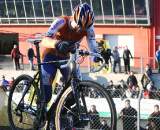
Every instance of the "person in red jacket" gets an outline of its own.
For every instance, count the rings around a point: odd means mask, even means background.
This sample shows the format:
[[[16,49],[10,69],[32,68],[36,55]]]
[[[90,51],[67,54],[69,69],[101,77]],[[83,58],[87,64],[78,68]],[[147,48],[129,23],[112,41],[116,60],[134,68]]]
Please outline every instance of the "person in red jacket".
[[[13,61],[14,67],[16,70],[20,69],[20,65],[19,60],[21,56],[21,54],[17,45],[15,44],[11,52],[11,56]]]

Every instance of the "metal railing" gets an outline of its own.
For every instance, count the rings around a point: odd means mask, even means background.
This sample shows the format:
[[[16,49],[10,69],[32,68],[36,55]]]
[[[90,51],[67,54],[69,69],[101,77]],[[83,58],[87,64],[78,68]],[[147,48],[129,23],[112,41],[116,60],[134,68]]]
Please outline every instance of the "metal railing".
[[[147,57],[149,58],[145,57],[141,56],[142,57],[133,57],[133,59],[130,59],[130,64],[131,70],[129,71],[133,71],[135,73],[139,74],[143,74],[145,72],[145,68],[147,64],[152,68],[153,73],[157,73],[157,69],[155,68],[157,68],[157,64],[155,58],[156,57]],[[124,62],[122,57],[121,56],[120,61],[121,73],[125,72],[124,71]],[[100,63],[96,63],[96,64],[92,61],[90,61],[88,65],[88,68],[91,68],[96,66]],[[114,72],[113,71],[113,58],[112,60],[112,65],[110,62],[109,65],[110,73]],[[118,73],[118,66],[116,66],[116,69]],[[104,73],[106,72],[105,70]]]

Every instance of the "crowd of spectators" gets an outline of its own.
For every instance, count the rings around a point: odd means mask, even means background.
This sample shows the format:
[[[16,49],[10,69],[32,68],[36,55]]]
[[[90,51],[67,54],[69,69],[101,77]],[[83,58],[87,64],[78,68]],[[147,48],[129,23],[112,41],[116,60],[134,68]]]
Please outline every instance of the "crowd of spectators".
[[[116,46],[113,47],[113,50],[107,46],[106,45],[106,41],[104,40],[99,40],[101,41],[96,43],[98,43],[98,47],[100,51],[100,53],[104,59],[106,64],[107,69],[109,66],[109,64],[111,64],[113,69],[113,72],[116,73],[117,73],[117,66],[118,68],[118,72],[121,73],[122,71],[121,63],[121,59],[122,57],[123,58],[125,71],[126,74],[130,73],[130,59],[133,58],[133,57],[130,51],[126,45],[123,52],[123,56],[121,57],[120,54],[118,47]]]
[[[131,71],[130,72],[126,80],[126,82],[124,79],[120,80],[118,84],[116,84],[111,80],[109,81],[107,86],[105,87],[106,91],[108,91],[114,99],[115,98],[138,98],[138,96],[141,88],[143,91],[143,98],[154,99],[159,98],[160,93],[159,95],[158,89],[155,85],[152,76],[152,69],[148,63],[145,68],[145,70],[139,82],[138,82],[137,78],[134,73],[135,72]]]
[[[144,73],[143,74],[141,78],[140,82],[138,82],[137,78],[134,74],[134,71],[131,70],[130,65],[130,59],[133,59],[133,56],[127,46],[126,45],[123,51],[123,54],[122,58],[124,62],[124,73],[129,75],[126,81],[125,82],[123,78],[120,83],[121,84],[115,85],[114,85],[113,81],[109,81],[107,88],[107,90],[112,90],[110,91],[109,91],[113,97],[123,97],[121,98],[128,97],[137,98],[139,94],[140,86],[142,86],[143,92],[143,97],[146,98],[154,98],[156,95],[154,93],[157,89],[152,78],[152,69],[150,65],[148,64],[146,64]],[[113,65],[112,66],[113,73],[117,74],[117,69],[119,73],[122,73],[121,64],[121,59],[118,47],[116,46],[115,46],[112,51],[109,47],[106,46],[106,41],[104,40],[100,40],[102,41],[98,42],[100,52],[103,58],[105,59],[107,69],[109,66],[110,68],[109,64]],[[159,59],[160,49],[156,51],[156,58],[158,63]]]

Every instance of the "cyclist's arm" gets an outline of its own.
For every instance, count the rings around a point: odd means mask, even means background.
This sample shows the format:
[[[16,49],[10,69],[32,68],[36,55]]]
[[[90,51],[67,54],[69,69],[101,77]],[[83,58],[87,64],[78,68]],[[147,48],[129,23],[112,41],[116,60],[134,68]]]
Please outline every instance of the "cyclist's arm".
[[[90,51],[97,53],[99,53],[98,48],[98,46],[96,42],[94,29],[93,24],[87,31],[87,42],[90,49]]]
[[[44,47],[55,48],[55,45],[57,41],[58,40],[54,39],[54,37],[58,30],[62,27],[63,27],[64,23],[65,25],[65,20],[62,18],[57,18],[51,25],[47,33],[45,38],[42,39],[41,45]]]

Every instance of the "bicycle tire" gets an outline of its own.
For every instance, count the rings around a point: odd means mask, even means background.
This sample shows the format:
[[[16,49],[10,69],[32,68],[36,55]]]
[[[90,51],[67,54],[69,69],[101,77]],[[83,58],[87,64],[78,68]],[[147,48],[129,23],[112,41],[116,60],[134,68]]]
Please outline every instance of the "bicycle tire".
[[[109,120],[108,126],[105,126],[110,128],[109,129],[110,130],[116,130],[117,120],[116,110],[115,105],[112,98],[111,97],[108,92],[104,91],[104,89],[102,86],[95,82],[91,81],[83,81],[79,83],[79,88],[81,85],[82,90],[86,90],[81,93],[86,93],[84,94],[86,99],[85,99],[86,101],[88,97],[88,102],[87,100],[86,105],[87,107],[91,105],[91,103],[89,105],[89,99],[92,104],[96,105],[100,121],[103,119],[107,119],[107,121]],[[76,125],[77,121],[77,119],[75,123],[75,117],[73,116],[77,116],[76,110],[73,110],[73,108],[69,107],[66,105],[73,95],[72,94],[72,90],[70,86],[69,86],[62,95],[60,99],[56,108],[55,118],[55,122],[56,130],[61,130],[65,128],[64,124],[67,123],[67,125],[69,124],[68,119],[68,111],[70,112],[73,117],[71,117],[72,121],[72,126],[68,128],[64,129],[66,130],[75,128],[76,130],[79,129],[83,130],[84,127],[84,129],[90,130],[88,129],[95,129],[99,130],[102,126],[97,126],[97,128],[93,128],[93,124],[91,127],[91,117],[87,122],[79,121],[80,123],[80,127],[82,127],[82,123],[84,125],[83,128],[78,128]],[[97,95],[99,93],[102,98],[102,99],[99,97],[95,98],[93,97],[89,98],[87,94],[87,91],[91,89],[91,88],[95,90],[96,90]],[[109,109],[110,113],[110,117],[106,117],[102,115],[101,116],[100,118],[99,114],[100,116],[100,109],[103,108],[104,110],[104,106],[105,108],[105,110]],[[99,124],[99,120],[97,123],[97,125]],[[109,130],[107,128],[104,129],[107,130],[105,129]],[[105,106],[106,105],[107,105],[109,106]],[[95,99],[95,103],[94,101]],[[105,103],[104,101],[105,99]],[[103,114],[102,112],[101,114]],[[84,114],[83,116],[85,116]]]
[[[35,99],[38,94],[38,86],[36,86],[33,82],[33,78],[31,76],[23,74],[16,78],[12,87],[9,94],[8,103],[8,113],[9,123],[12,130],[33,130],[34,128],[32,121],[34,120],[34,116],[28,113],[28,115],[24,111],[22,114],[22,112],[25,107],[23,106],[27,106],[30,103],[32,99],[37,100]],[[16,108],[18,109],[16,110],[13,110],[17,107],[16,105],[21,101],[15,101],[18,99],[15,99],[17,95],[17,97],[23,94],[20,93],[23,93],[24,95],[23,103],[20,104],[22,108],[21,109],[21,110],[18,110],[20,108]],[[32,108],[33,106],[32,107],[31,105],[30,110],[32,113],[33,111],[36,107]],[[26,118],[26,122],[24,121],[23,123],[23,119],[25,120]],[[26,100],[28,103],[28,104],[24,101]],[[30,93],[27,95],[28,91]],[[24,89],[26,90],[23,90]],[[25,92],[22,92],[23,91]],[[29,112],[29,109],[28,110]],[[19,114],[21,115],[18,115]]]

